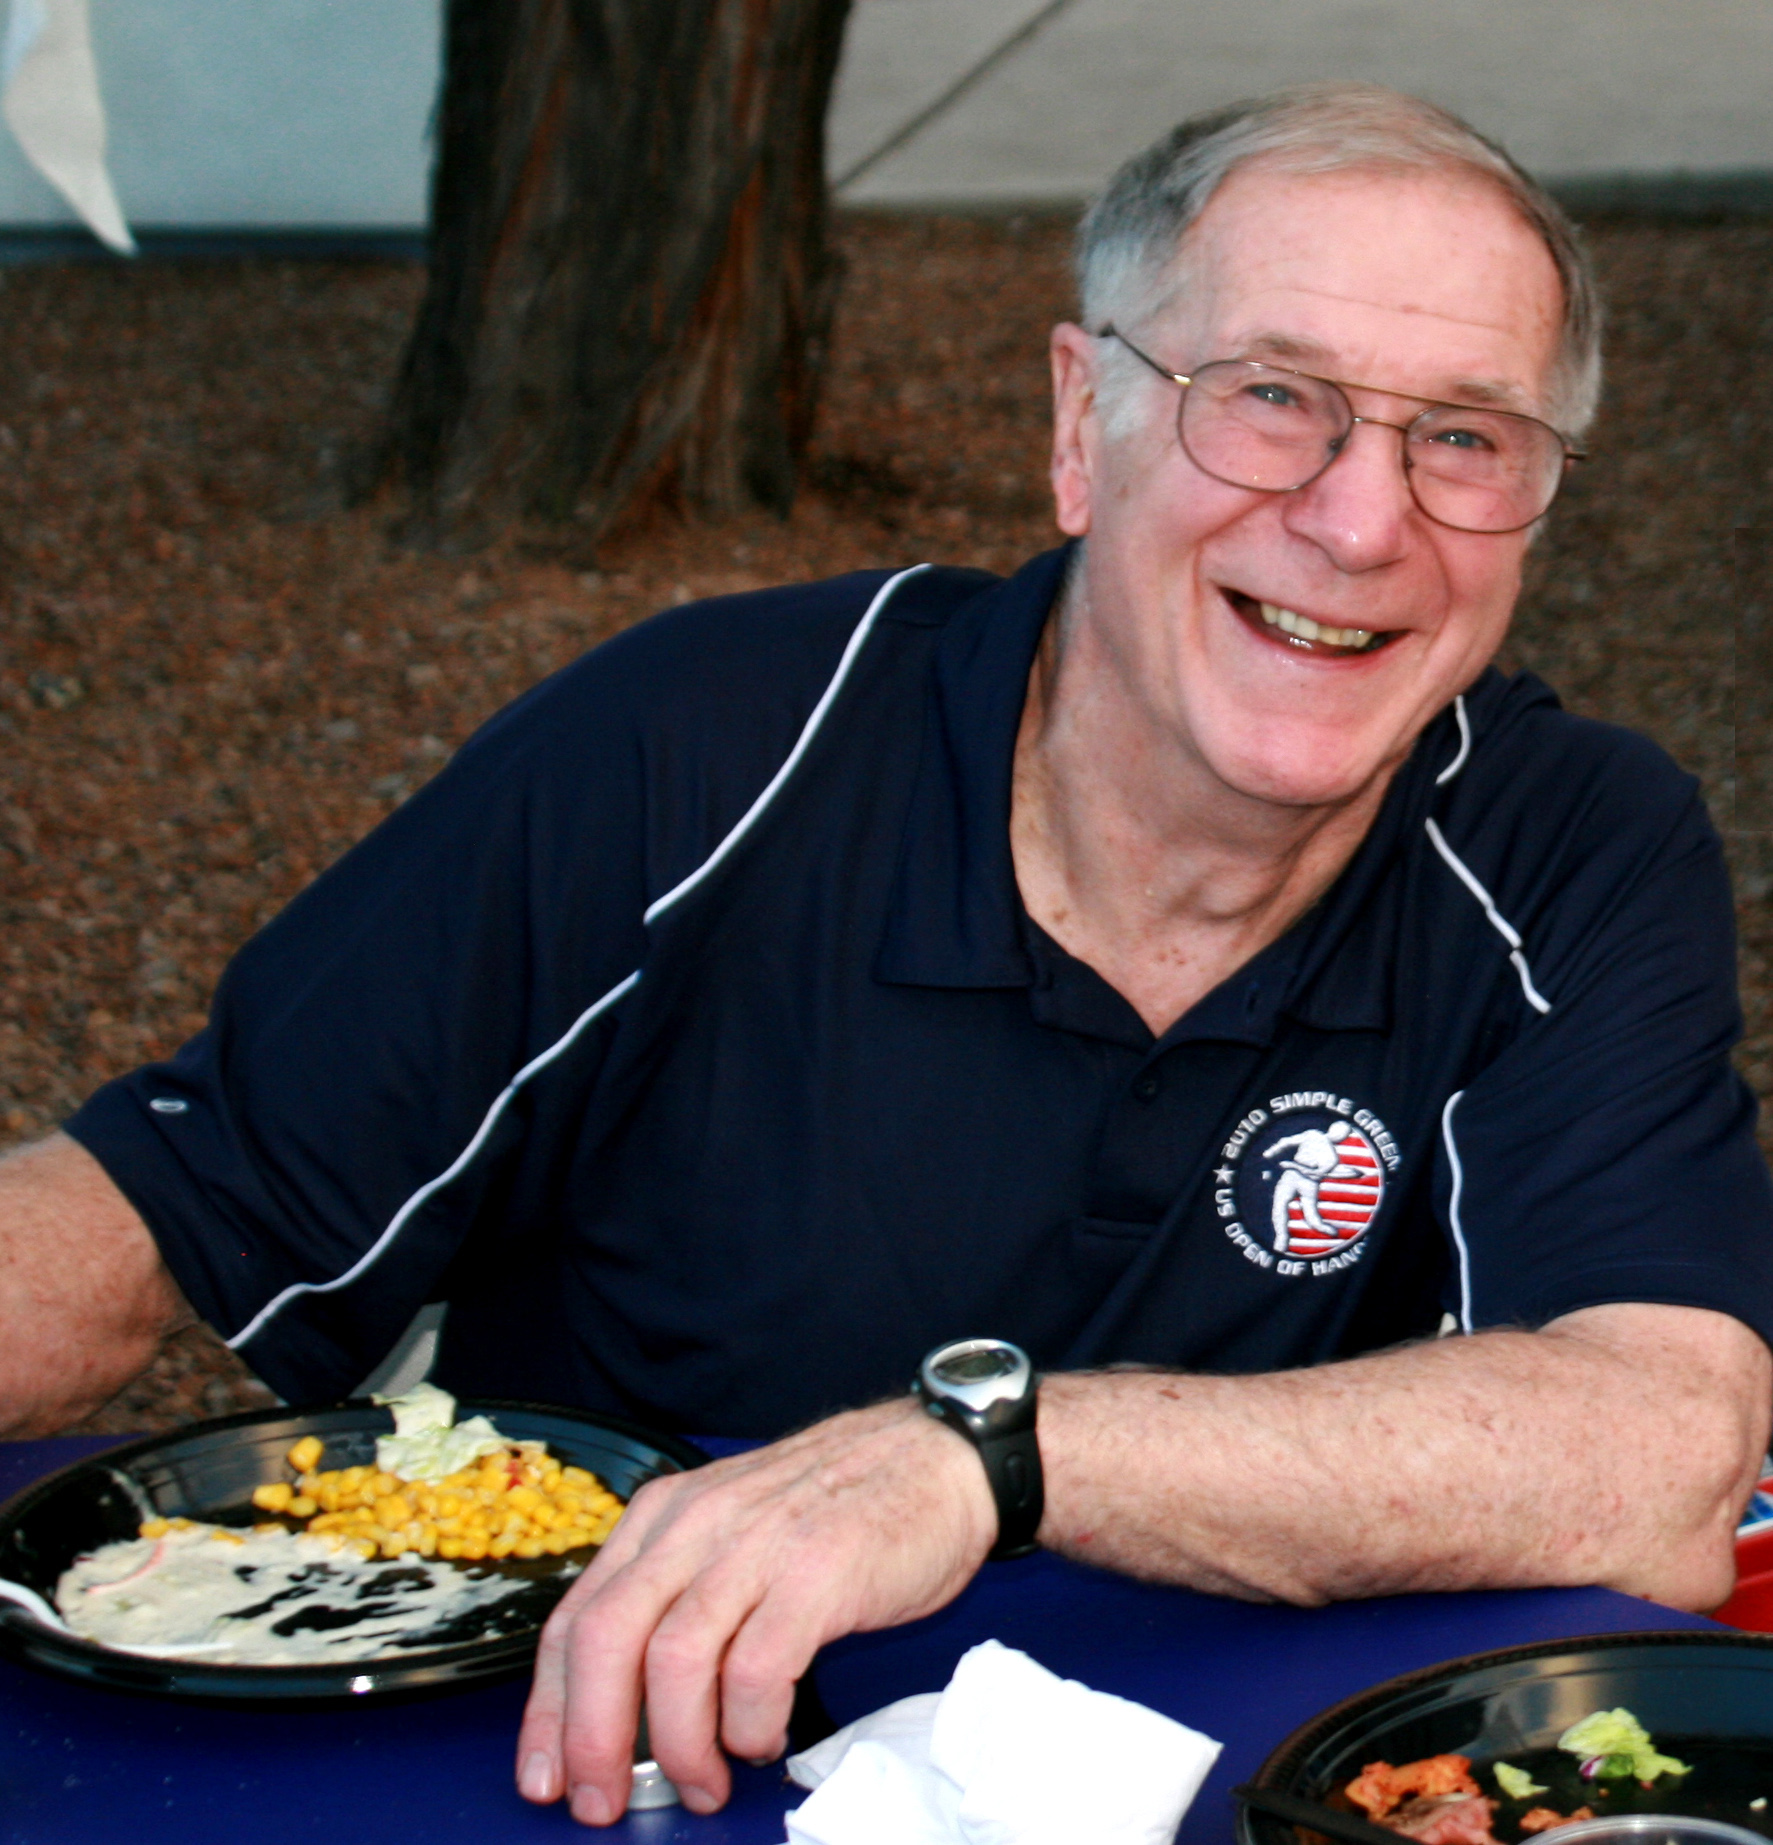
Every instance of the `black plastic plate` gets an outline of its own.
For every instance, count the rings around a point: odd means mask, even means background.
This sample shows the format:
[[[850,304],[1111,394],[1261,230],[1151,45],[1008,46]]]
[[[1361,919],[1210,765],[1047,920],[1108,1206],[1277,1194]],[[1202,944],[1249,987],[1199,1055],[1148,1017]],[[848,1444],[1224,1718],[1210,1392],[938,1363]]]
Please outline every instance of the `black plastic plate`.
[[[52,1600],[57,1579],[76,1557],[110,1541],[133,1536],[145,1516],[179,1516],[245,1526],[264,1517],[249,1504],[254,1487],[290,1477],[284,1458],[293,1442],[312,1433],[324,1442],[323,1469],[372,1463],[376,1436],[393,1432],[392,1414],[364,1399],[310,1412],[278,1409],[240,1414],[121,1446],[37,1481],[0,1508],[0,1573]],[[502,1604],[498,1628],[455,1643],[368,1661],[292,1666],[260,1666],[143,1658],[47,1629],[19,1607],[0,1600],[0,1653],[85,1684],[184,1698],[288,1702],[436,1691],[507,1679],[529,1669],[542,1623],[571,1578],[560,1559],[499,1564],[501,1570],[534,1586],[516,1605]],[[594,1471],[624,1501],[648,1478],[700,1466],[708,1457],[686,1442],[597,1415],[487,1399],[463,1399],[459,1415],[486,1414],[513,1440],[540,1440],[558,1460]]]
[[[1525,1802],[1502,1802],[1495,1831],[1505,1843],[1520,1836],[1515,1821],[1525,1807],[1544,1803],[1566,1813],[1585,1803],[1599,1815],[1649,1811],[1711,1818],[1773,1836],[1773,1639],[1733,1632],[1687,1632],[1586,1637],[1474,1655],[1388,1681],[1323,1712],[1280,1744],[1261,1769],[1256,1783],[1343,1805],[1339,1791],[1371,1761],[1400,1764],[1443,1752],[1466,1753],[1485,1792],[1496,1792],[1486,1766],[1501,1758],[1528,1768],[1549,1792]],[[1580,1782],[1574,1757],[1550,1755],[1561,1731],[1597,1709],[1631,1709],[1662,1749],[1693,1766],[1685,1777],[1663,1777],[1646,1790],[1635,1782]],[[1296,1828],[1243,1808],[1238,1815],[1239,1845],[1300,1845]]]

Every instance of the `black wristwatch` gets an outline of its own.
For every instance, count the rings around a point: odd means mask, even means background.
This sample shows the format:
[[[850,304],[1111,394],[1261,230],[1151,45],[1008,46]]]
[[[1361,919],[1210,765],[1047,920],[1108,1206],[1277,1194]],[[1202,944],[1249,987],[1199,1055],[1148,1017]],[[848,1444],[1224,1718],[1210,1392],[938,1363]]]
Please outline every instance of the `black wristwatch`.
[[[971,1442],[979,1452],[997,1507],[1000,1534],[988,1556],[996,1560],[1025,1556],[1039,1548],[1036,1539],[1044,1508],[1044,1483],[1036,1429],[1039,1378],[1024,1350],[1004,1340],[973,1338],[937,1347],[925,1357],[911,1388],[928,1412]]]

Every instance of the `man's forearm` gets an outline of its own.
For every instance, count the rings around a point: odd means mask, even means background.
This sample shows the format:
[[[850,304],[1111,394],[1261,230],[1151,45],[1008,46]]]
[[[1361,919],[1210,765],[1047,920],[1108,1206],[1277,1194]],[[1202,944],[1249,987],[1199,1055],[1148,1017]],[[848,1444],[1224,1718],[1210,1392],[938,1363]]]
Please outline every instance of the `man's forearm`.
[[[1041,1435],[1049,1495],[1041,1539],[1051,1548],[1122,1571],[1240,1596],[1307,1603],[1417,1589],[1599,1583],[1689,1608],[1715,1606],[1731,1589],[1733,1528],[1767,1445],[1770,1364],[1765,1346],[1739,1322],[1696,1309],[1612,1305],[1575,1314],[1539,1332],[1502,1331],[1429,1343],[1312,1370],[1231,1379],[1129,1372],[1053,1376],[1042,1386]]]
[[[59,1135],[0,1159],[0,1436],[48,1435],[97,1409],[152,1360],[163,1338],[193,1318],[140,1218],[91,1155],[65,1135]]]

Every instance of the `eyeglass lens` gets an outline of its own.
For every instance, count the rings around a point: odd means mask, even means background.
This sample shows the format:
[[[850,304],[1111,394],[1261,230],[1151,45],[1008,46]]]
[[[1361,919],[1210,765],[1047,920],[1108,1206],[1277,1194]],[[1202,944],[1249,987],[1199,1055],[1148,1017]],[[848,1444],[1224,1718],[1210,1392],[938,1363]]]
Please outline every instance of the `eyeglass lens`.
[[[1331,382],[1252,362],[1216,361],[1200,367],[1180,396],[1179,431],[1184,448],[1201,469],[1230,484],[1274,491],[1293,491],[1311,482],[1333,462],[1351,433],[1356,418],[1345,394]],[[1502,532],[1525,527],[1547,510],[1563,477],[1563,440],[1549,427],[1525,416],[1451,405],[1430,407],[1411,421],[1405,433],[1405,462],[1412,491],[1424,514],[1448,526],[1478,532]]]

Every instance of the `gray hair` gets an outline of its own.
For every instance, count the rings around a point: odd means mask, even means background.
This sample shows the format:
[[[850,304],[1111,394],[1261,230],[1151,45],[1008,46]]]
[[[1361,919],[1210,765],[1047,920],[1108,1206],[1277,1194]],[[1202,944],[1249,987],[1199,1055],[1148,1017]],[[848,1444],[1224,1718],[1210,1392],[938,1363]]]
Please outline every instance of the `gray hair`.
[[[1591,422],[1599,399],[1601,308],[1593,272],[1574,227],[1552,196],[1498,145],[1440,106],[1368,83],[1324,82],[1298,86],[1192,118],[1122,165],[1079,224],[1074,257],[1084,325],[1096,332],[1111,322],[1131,328],[1170,305],[1189,285],[1181,246],[1220,185],[1240,166],[1259,160],[1284,173],[1319,174],[1366,168],[1474,174],[1494,184],[1547,246],[1563,287],[1561,344],[1553,370],[1551,417],[1568,436],[1579,437]],[[1103,353],[1105,410],[1112,428],[1125,382],[1144,368],[1116,343]]]

